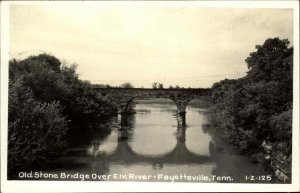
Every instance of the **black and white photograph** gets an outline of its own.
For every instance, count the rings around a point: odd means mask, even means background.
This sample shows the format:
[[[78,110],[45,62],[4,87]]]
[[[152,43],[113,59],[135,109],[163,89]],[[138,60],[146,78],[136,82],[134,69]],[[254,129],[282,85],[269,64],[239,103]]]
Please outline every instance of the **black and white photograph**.
[[[22,192],[26,186],[28,192],[59,191],[87,191],[82,187],[92,188],[88,191],[154,191],[154,186],[161,187],[160,191],[180,191],[255,191],[254,186],[260,191],[299,191],[299,1],[224,1],[220,2],[192,1],[111,1],[75,1],[71,2],[29,1],[1,1],[1,180],[3,192]],[[231,188],[224,190],[225,185]]]

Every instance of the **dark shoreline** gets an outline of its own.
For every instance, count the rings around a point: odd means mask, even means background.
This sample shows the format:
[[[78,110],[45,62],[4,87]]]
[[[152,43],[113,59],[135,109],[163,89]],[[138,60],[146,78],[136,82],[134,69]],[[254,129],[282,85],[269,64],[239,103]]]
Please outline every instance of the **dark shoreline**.
[[[212,117],[214,113],[209,109],[208,108],[210,120],[209,119],[208,124],[204,125],[205,130],[217,139],[222,139],[220,140],[231,145],[237,149],[241,154],[246,155],[251,162],[262,165],[266,170],[271,171],[276,178],[278,182],[289,183],[290,185],[291,181],[291,175],[292,175],[289,171],[285,171],[288,167],[290,171],[291,169],[291,165],[287,165],[287,166],[283,164],[279,165],[274,162],[279,162],[279,160],[274,160],[276,161],[271,160],[274,158],[268,159],[265,157],[269,154],[265,151],[263,146],[261,146],[260,151],[259,151],[254,154],[243,151],[242,151],[237,143],[232,141],[231,136],[225,135],[227,134],[223,132],[219,132],[221,131],[215,128],[218,127],[216,123]],[[275,163],[278,166],[274,166]]]

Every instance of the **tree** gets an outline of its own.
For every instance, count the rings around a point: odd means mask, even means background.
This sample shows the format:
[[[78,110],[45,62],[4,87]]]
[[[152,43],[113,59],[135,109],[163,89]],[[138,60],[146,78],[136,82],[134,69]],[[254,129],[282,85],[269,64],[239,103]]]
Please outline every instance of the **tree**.
[[[155,82],[153,83],[152,84],[152,88],[155,89],[163,89],[164,87],[163,88],[163,83]]]
[[[163,84],[161,83],[159,83],[158,86],[159,89],[163,89]]]
[[[169,89],[173,89],[175,88],[171,85],[170,84]]]
[[[248,75],[253,81],[262,80],[270,81],[271,80],[277,80],[277,81],[287,77],[282,77],[290,74],[285,72],[292,72],[292,60],[287,60],[288,56],[290,56],[293,52],[293,48],[289,48],[289,41],[286,39],[281,40],[277,38],[270,38],[265,41],[263,45],[256,45],[256,51],[251,53],[249,57],[245,60],[248,66],[249,70]]]
[[[157,89],[158,88],[158,84],[159,83],[156,82],[152,83],[152,87],[153,89]]]
[[[292,114],[293,94],[293,83],[292,79],[293,63],[293,48],[289,46],[289,42],[287,39],[269,38],[261,45],[256,45],[256,51],[252,52],[246,60],[249,70],[246,76],[242,78],[234,80],[224,80],[214,84],[212,88],[211,101],[213,104],[212,109],[215,113],[214,117],[217,124],[218,131],[223,133],[232,142],[237,145],[248,154],[257,153],[257,149],[260,148],[263,141],[268,141],[273,143],[273,153],[279,152],[289,157],[291,153]]]
[[[122,84],[121,87],[122,88],[134,88],[133,84],[129,82],[126,82]]]

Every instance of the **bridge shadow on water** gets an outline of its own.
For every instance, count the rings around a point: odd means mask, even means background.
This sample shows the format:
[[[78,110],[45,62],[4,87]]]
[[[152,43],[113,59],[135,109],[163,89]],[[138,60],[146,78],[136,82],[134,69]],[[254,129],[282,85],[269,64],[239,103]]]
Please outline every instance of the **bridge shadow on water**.
[[[165,164],[178,165],[197,165],[208,164],[212,162],[210,155],[199,155],[190,151],[186,145],[186,131],[188,128],[185,121],[185,114],[183,115],[173,115],[177,121],[176,140],[176,145],[171,151],[167,152],[162,155],[144,155],[140,153],[135,152],[130,145],[130,140],[134,131],[133,130],[135,118],[134,120],[134,115],[130,115],[122,116],[121,121],[121,126],[118,130],[118,138],[117,145],[113,152],[108,154],[103,151],[98,151],[101,144],[96,142],[93,143],[90,151],[91,159],[96,159],[103,160],[102,164],[102,171],[104,165],[107,171],[110,164],[115,163],[123,165],[139,165],[144,164],[148,165],[157,166],[162,169]]]

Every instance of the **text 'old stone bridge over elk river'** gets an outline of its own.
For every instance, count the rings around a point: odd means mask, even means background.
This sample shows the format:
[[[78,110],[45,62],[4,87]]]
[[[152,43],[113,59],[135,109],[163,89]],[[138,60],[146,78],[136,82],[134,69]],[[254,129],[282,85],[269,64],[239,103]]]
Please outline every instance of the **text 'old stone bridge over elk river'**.
[[[118,112],[122,115],[122,119],[126,119],[127,116],[132,113],[132,106],[134,99],[161,98],[167,98],[173,101],[177,108],[177,115],[180,119],[179,125],[186,126],[185,116],[186,112],[186,107],[190,101],[194,99],[198,99],[202,96],[206,96],[210,94],[210,89],[198,88],[200,89],[158,89],[136,88],[103,88],[95,86],[93,88],[99,92],[103,95],[109,95],[114,98],[115,98],[119,101],[118,108]]]

